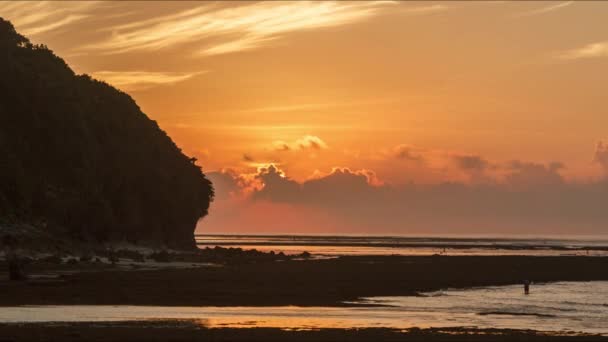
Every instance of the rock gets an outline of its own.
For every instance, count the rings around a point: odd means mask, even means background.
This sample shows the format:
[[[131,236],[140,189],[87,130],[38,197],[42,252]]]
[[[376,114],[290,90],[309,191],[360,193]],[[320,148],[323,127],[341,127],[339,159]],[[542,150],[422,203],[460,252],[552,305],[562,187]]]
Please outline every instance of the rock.
[[[45,230],[56,235],[66,235],[78,241],[104,242],[109,241],[126,241],[132,243],[167,246],[180,249],[195,249],[193,232],[199,219],[206,215],[213,193],[212,185],[192,158],[186,156],[156,122],[147,117],[129,95],[87,75],[77,75],[67,64],[44,45],[34,45],[25,37],[17,33],[11,23],[0,18],[0,155],[2,159],[0,170],[0,219],[17,223],[39,223]]]

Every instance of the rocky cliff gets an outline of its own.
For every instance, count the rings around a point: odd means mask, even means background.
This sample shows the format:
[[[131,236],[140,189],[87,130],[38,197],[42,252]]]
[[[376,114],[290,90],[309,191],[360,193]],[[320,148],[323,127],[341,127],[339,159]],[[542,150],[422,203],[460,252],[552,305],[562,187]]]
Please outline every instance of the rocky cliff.
[[[213,188],[193,158],[186,157],[156,122],[148,118],[129,95],[86,75],[76,75],[64,61],[43,45],[32,45],[28,39],[17,33],[10,23],[0,18],[0,222],[34,224],[56,234],[89,241],[126,241],[139,244],[159,244],[181,248],[194,247],[193,232],[198,219],[206,215],[213,193]]]

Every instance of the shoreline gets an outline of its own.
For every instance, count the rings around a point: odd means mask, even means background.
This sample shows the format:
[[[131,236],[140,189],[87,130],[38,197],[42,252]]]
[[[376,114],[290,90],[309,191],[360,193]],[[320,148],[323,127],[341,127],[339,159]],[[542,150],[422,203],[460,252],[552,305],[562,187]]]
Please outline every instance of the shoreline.
[[[452,243],[448,244],[436,243],[388,243],[348,242],[341,243],[323,242],[296,241],[284,242],[258,242],[218,241],[202,242],[200,240],[196,242],[199,249],[204,249],[204,247],[220,246],[224,248],[239,246],[262,246],[266,247],[283,246],[308,246],[315,247],[319,246],[326,247],[364,247],[407,248],[428,248],[464,250],[469,249],[504,250],[513,250],[517,251],[534,250],[577,251],[608,251],[608,246],[583,245],[574,247],[548,244],[521,245],[471,244],[464,244]]]
[[[348,303],[365,297],[384,296],[417,296],[437,290],[520,284],[521,278],[534,274],[536,283],[563,281],[595,281],[608,280],[608,257],[464,256],[354,256],[318,260],[273,259],[255,254],[243,254],[221,265],[186,268],[172,267],[172,262],[165,263],[166,267],[151,269],[133,269],[124,264],[119,267],[112,267],[106,264],[88,263],[52,265],[46,264],[32,265],[33,274],[57,275],[21,282],[0,280],[0,307],[54,305],[94,305],[258,307],[269,306],[332,307],[358,307],[387,306],[375,303]],[[380,341],[496,341],[608,341],[608,337],[581,332],[560,332],[457,326],[445,328],[412,328],[402,329],[373,327],[347,328],[324,328],[304,330],[266,327],[219,327],[203,319],[180,319],[164,318],[160,312],[158,319],[127,321],[0,323],[0,337],[16,341],[141,341],[144,335],[146,341],[185,341],[208,340],[251,341]]]

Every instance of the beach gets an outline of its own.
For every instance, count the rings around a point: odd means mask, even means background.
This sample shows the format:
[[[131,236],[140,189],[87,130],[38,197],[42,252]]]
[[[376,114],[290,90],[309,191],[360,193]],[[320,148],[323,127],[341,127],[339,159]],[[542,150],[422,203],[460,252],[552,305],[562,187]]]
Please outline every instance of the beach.
[[[555,251],[570,253],[581,250],[579,246],[538,248],[533,244],[494,246],[458,240],[458,248],[448,242],[415,242],[405,250],[409,255],[393,255],[383,246],[362,246],[360,241],[348,249],[379,250],[374,254],[321,254],[314,243],[304,247],[317,253],[284,254],[276,245],[269,244],[266,248],[275,248],[274,252],[228,247],[202,248],[196,251],[146,252],[142,250],[117,250],[111,253],[119,257],[113,265],[101,250],[96,257],[43,257],[31,259],[26,268],[29,279],[25,281],[7,281],[6,264],[0,261],[0,307],[0,335],[21,341],[38,336],[43,340],[138,340],[146,329],[153,329],[156,340],[188,341],[197,339],[288,341],[346,340],[359,341],[425,340],[436,341],[501,341],[516,338],[528,341],[573,338],[583,341],[598,339],[607,332],[594,317],[606,311],[603,294],[608,280],[608,258],[600,254],[555,256]],[[532,280],[531,297],[523,295],[523,280]],[[345,250],[321,246],[332,253]],[[602,301],[596,309],[585,303]],[[577,316],[562,316],[565,311],[575,312]],[[442,254],[432,253],[437,247]],[[545,250],[551,254],[537,255]],[[601,252],[603,245],[594,247]],[[519,255],[507,254],[517,250]]]
[[[271,342],[282,341],[306,342],[311,341],[364,341],[368,342],[419,341],[443,342],[460,341],[484,341],[488,342],[529,341],[608,341],[608,338],[594,335],[578,335],[570,334],[558,335],[527,330],[472,329],[462,328],[440,329],[419,329],[399,330],[378,328],[358,329],[289,330],[266,328],[236,329],[209,329],[193,321],[159,321],[154,323],[146,322],[139,322],[92,324],[88,323],[78,324],[0,324],[0,336],[9,341],[89,341],[93,342],[112,341],[256,341],[267,341]]]
[[[171,268],[169,263],[165,268],[141,270],[134,268],[115,269],[110,266],[88,265],[84,263],[73,265],[60,265],[55,272],[52,265],[30,265],[31,274],[42,273],[46,278],[22,283],[3,281],[0,305],[6,306],[19,305],[157,305],[180,306],[262,306],[285,305],[312,306],[345,306],[345,302],[373,296],[405,296],[448,288],[461,288],[496,285],[521,284],[525,278],[535,282],[608,280],[608,257],[536,257],[516,256],[470,257],[431,256],[426,257],[388,256],[345,256],[333,259],[251,261],[247,257],[237,258],[219,267],[193,263],[191,268]]]

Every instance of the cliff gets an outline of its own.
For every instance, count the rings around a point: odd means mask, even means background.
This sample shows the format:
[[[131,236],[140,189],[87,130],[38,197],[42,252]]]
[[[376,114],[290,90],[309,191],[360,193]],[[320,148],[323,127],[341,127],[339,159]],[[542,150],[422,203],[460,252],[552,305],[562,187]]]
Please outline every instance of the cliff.
[[[26,38],[17,33],[10,23],[0,18],[0,222],[33,224],[55,234],[88,241],[126,241],[139,244],[153,244],[179,248],[190,248],[194,246],[193,231],[198,220],[206,214],[213,195],[212,185],[192,158],[186,157],[155,121],[147,117],[129,95],[86,75],[76,75],[64,61],[43,45],[34,45]]]

